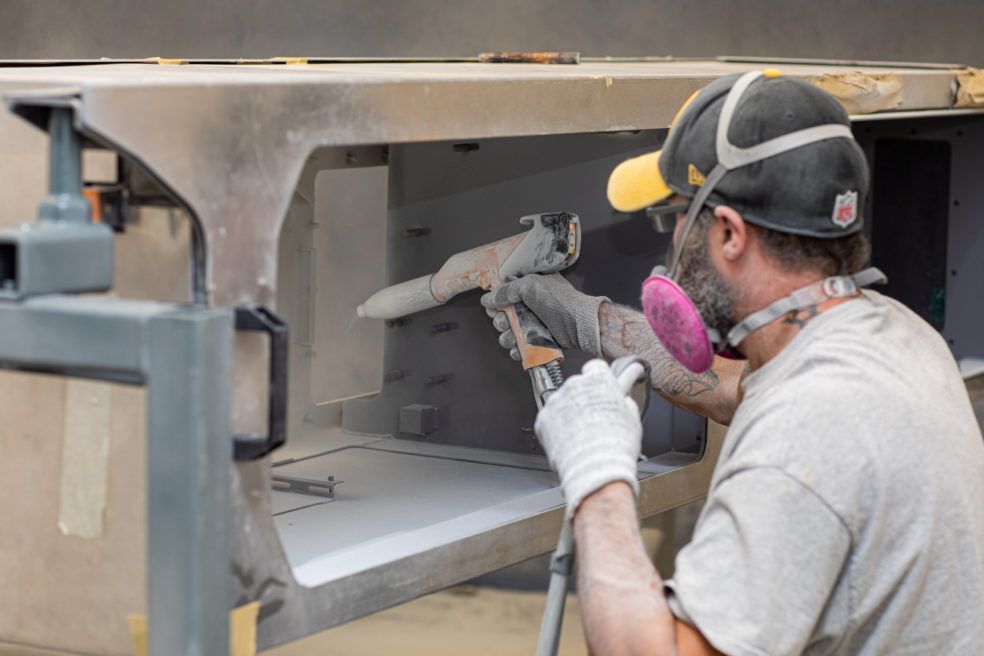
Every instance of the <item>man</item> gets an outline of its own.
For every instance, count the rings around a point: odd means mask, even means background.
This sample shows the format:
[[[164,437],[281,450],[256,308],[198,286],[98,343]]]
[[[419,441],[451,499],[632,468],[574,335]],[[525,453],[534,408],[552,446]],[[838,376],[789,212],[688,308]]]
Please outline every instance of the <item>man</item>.
[[[675,579],[663,582],[643,550],[634,503],[641,428],[635,405],[625,398],[607,364],[595,359],[551,397],[536,421],[536,432],[558,474],[574,524],[579,563],[579,591],[587,641],[594,654],[984,654],[984,445],[962,380],[946,344],[934,330],[901,304],[860,286],[878,275],[859,272],[869,256],[860,217],[869,181],[864,156],[850,135],[848,117],[834,99],[812,86],[768,72],[716,80],[689,100],[675,120],[662,151],[623,163],[612,175],[608,195],[618,210],[633,210],[661,202],[678,212],[670,274],[650,278],[672,306],[647,308],[648,316],[578,292],[559,276],[528,276],[482,298],[490,312],[521,300],[544,321],[562,346],[609,358],[637,352],[653,364],[655,388],[672,401],[730,426],[692,542],[677,557]],[[714,356],[712,370],[695,374],[674,361],[647,326],[647,319],[681,360],[700,361],[701,343],[740,352],[746,363]],[[690,307],[698,311],[700,334],[680,336],[666,325],[686,326]],[[502,316],[495,317],[504,347],[516,345]]]

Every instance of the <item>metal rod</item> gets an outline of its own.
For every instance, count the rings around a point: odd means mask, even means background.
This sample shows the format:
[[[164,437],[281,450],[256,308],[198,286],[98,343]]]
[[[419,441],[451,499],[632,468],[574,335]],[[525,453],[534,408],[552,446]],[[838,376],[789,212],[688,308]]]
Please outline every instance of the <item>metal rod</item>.
[[[559,645],[563,618],[574,562],[574,538],[572,522],[565,517],[556,549],[551,559],[551,575],[537,648],[536,656],[557,656]]]
[[[52,108],[49,119],[49,134],[50,144],[49,191],[52,195],[63,194],[81,194],[81,139],[73,127],[71,110],[63,108]]]
[[[73,110],[66,107],[55,107],[50,110],[48,129],[49,133],[49,195],[40,203],[38,218],[57,221],[89,222],[91,213],[89,203],[82,195],[82,176],[81,137],[73,126]]]
[[[551,576],[537,649],[537,656],[556,656],[559,646],[564,610],[572,576],[575,556],[574,531],[571,518],[565,516],[557,546],[551,560]],[[641,384],[645,392],[645,397],[639,404],[640,414],[644,416],[649,404],[651,370],[649,363],[638,356],[624,356],[612,362],[611,368],[619,383],[625,385],[624,392],[628,395],[635,384]],[[531,372],[538,404],[542,396],[543,401],[563,384],[563,376],[558,362],[554,361],[536,369],[550,370],[550,380],[554,385],[551,389],[542,390],[537,387],[538,377]],[[632,365],[639,365],[633,378],[628,380],[622,378]]]
[[[566,598],[570,585],[570,576],[573,569],[574,551],[574,540],[572,522],[565,518],[556,549],[551,560],[551,575],[537,647],[537,656],[556,656],[559,644]],[[529,370],[538,409],[542,409],[548,399],[565,381],[558,361],[553,361],[545,365],[534,367]]]

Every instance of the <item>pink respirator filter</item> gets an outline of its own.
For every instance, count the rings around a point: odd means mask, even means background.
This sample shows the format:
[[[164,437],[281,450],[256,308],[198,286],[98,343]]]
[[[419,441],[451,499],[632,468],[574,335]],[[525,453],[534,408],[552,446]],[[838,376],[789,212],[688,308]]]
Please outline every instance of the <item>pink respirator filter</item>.
[[[651,328],[665,349],[677,360],[693,373],[701,373],[708,370],[713,362],[713,349],[699,312],[689,297],[678,284],[666,276],[656,275],[648,278],[642,285],[642,308]]]

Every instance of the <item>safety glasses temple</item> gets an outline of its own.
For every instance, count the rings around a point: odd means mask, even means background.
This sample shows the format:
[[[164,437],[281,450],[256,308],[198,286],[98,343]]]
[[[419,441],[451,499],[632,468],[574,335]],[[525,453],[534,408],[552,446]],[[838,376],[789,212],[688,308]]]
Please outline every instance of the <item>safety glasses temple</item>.
[[[669,233],[674,231],[676,224],[676,214],[686,213],[689,207],[689,203],[678,203],[676,204],[664,204],[656,205],[646,208],[646,214],[656,231],[662,233]]]

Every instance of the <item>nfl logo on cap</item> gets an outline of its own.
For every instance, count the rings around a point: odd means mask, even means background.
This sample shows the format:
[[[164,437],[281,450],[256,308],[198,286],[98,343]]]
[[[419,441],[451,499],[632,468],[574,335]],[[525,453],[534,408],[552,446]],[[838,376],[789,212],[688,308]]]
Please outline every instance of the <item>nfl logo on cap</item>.
[[[858,195],[858,191],[848,191],[836,196],[832,217],[833,222],[844,229],[852,224],[857,220],[858,214],[857,209]]]

